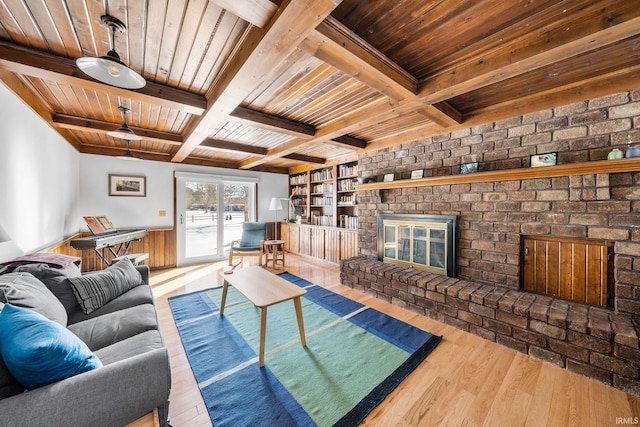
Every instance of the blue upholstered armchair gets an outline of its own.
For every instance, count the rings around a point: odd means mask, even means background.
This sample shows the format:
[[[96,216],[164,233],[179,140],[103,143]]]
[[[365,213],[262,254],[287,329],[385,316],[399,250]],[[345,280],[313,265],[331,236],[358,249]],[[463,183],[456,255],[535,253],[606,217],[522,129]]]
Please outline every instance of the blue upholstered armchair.
[[[233,258],[238,257],[242,258],[246,256],[259,256],[259,265],[262,265],[262,255],[264,252],[264,247],[263,243],[266,235],[266,222],[246,222],[242,224],[242,234],[240,239],[232,241],[229,254],[229,265],[233,265]]]

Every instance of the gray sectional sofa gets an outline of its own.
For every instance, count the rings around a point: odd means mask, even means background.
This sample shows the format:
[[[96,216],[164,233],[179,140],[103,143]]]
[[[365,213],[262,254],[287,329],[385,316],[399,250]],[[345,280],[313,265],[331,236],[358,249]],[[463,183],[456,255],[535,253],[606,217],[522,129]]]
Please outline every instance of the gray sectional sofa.
[[[122,426],[139,418],[157,408],[161,426],[168,425],[168,403],[171,381],[169,354],[160,332],[150,283],[148,266],[134,266],[126,259],[101,272],[82,274],[74,263],[59,269],[45,264],[23,265],[6,274],[0,275],[0,357],[0,426]],[[28,379],[19,380],[11,373],[17,373],[21,360],[10,362],[12,354],[16,358],[15,342],[7,343],[12,337],[2,336],[12,318],[9,313],[19,310],[38,319],[44,316],[43,323],[64,335],[69,331],[73,333],[72,340],[90,354],[94,362],[100,360],[90,368],[83,368],[70,376],[42,386],[24,386]],[[56,371],[45,368],[43,373],[48,374]],[[8,305],[12,305],[11,310],[3,310]]]

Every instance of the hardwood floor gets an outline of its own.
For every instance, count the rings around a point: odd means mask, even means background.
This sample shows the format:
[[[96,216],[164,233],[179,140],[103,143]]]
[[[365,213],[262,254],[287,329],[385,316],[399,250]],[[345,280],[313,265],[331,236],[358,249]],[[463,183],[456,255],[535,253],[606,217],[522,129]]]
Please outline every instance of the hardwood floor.
[[[596,426],[638,425],[640,414],[640,399],[595,381],[533,358],[497,344],[382,301],[339,284],[339,269],[335,266],[314,262],[306,258],[288,254],[286,270],[290,272],[432,333],[443,336],[443,341],[425,361],[380,405],[372,412],[362,425],[367,426]],[[171,423],[174,427],[211,426],[211,422],[181,344],[168,303],[168,297],[211,287],[222,283],[224,262],[151,272],[151,281],[156,298],[162,333],[170,350],[173,380],[170,405]],[[244,266],[257,264],[247,259]]]

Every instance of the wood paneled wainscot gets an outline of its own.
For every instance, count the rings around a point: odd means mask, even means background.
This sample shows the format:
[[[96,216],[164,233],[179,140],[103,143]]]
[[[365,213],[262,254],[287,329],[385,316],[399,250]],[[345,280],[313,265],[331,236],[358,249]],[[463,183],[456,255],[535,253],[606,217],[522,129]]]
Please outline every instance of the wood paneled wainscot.
[[[149,253],[149,258],[144,262],[152,269],[159,269],[175,267],[177,258],[176,237],[175,229],[155,228],[148,228],[147,235],[140,240],[132,242],[130,247],[128,253]],[[91,236],[91,234],[87,232],[77,234],[68,238],[56,245],[45,249],[43,251],[82,257],[82,271],[92,271],[101,270],[106,267],[95,252],[91,250],[80,251],[75,249],[70,245],[70,241],[74,239]],[[106,255],[109,260],[112,256],[107,251]]]
[[[341,259],[345,259],[357,255],[357,241],[358,239],[357,230],[318,226],[305,224],[283,223],[282,228],[282,239],[286,241],[285,249],[289,252],[312,257],[317,259],[324,260],[331,263],[338,264]]]

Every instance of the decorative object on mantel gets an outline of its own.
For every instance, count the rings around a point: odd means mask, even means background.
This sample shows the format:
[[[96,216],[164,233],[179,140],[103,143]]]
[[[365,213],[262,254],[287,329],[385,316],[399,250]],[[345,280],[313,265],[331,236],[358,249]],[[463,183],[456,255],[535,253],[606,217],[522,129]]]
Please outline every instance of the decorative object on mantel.
[[[390,182],[394,181],[394,173],[387,173],[389,174],[385,174],[383,178],[383,182]]]
[[[358,184],[365,184],[371,181],[371,178],[367,177],[358,177],[357,180]]]
[[[557,161],[557,151],[552,153],[548,153],[535,155],[531,155],[530,160],[530,167],[551,166],[556,165]]]
[[[628,148],[625,154],[625,157],[628,158],[636,157],[640,157],[640,149],[636,146],[631,146],[632,142],[629,140],[628,144]]]
[[[107,14],[101,16],[101,22],[108,27],[111,36],[110,43],[110,50],[105,56],[99,57],[81,57],[76,60],[77,66],[86,74],[103,83],[118,87],[129,89],[138,89],[144,87],[146,83],[145,79],[122,62],[119,55],[115,50],[115,32],[124,33],[127,28],[125,24],[118,19]]]
[[[478,162],[473,162],[475,163],[469,163],[461,164],[460,167],[460,174],[465,174],[474,173],[478,172]]]
[[[422,178],[423,176],[423,169],[418,169],[420,170],[413,170],[411,173],[411,179],[415,179]]]
[[[623,152],[619,149],[618,148],[614,148],[608,154],[607,159],[610,160],[622,159],[624,156]],[[627,157],[630,157],[628,154]]]

